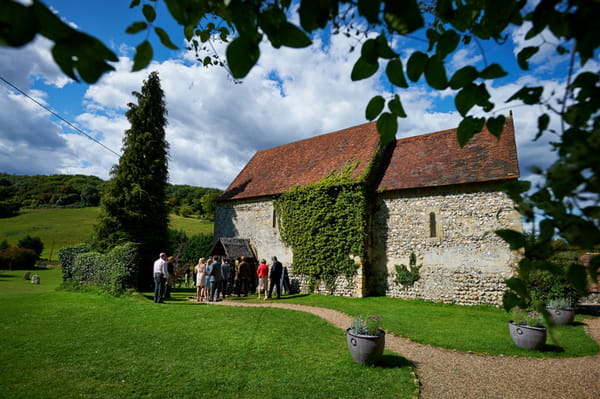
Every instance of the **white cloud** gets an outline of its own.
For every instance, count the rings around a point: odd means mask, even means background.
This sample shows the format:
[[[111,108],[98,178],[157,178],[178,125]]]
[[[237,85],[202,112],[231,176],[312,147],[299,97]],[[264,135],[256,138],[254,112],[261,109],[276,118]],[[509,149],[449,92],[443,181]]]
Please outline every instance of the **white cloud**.
[[[315,45],[307,49],[274,49],[269,45],[261,46],[261,57],[258,64],[240,84],[235,84],[222,67],[204,67],[193,61],[193,54],[182,54],[180,58],[154,63],[144,71],[130,72],[132,62],[129,56],[122,55],[115,71],[108,73],[96,84],[89,87],[78,101],[81,109],[72,110],[74,122],[91,136],[120,153],[124,132],[130,126],[124,115],[128,103],[134,100],[131,91],[139,91],[150,70],[158,70],[168,109],[167,141],[170,145],[169,175],[171,183],[224,188],[230,183],[256,151],[348,127],[365,122],[364,109],[369,99],[378,93],[389,99],[393,93],[386,93],[377,77],[357,82],[350,81],[350,73],[360,51],[348,52],[352,42],[338,34],[325,43],[316,38]],[[40,109],[3,87],[0,94],[0,172],[33,174],[68,173],[92,174],[107,179],[110,168],[119,161],[116,156],[87,138],[59,125]],[[399,138],[456,127],[461,119],[458,114],[439,107],[437,102],[450,94],[437,92],[418,86],[398,91],[409,118],[399,120]],[[15,60],[11,65],[0,65],[0,74],[22,87],[29,88],[36,81],[63,88],[68,81],[51,60],[47,42],[37,41],[31,45],[15,50],[0,49],[0,57],[8,55]],[[541,160],[551,159],[547,138],[532,144],[531,139],[536,133],[538,111],[515,106],[514,110],[521,169]],[[558,88],[556,82],[523,76],[517,83],[492,88],[492,94],[499,107],[525,81]],[[452,60],[452,68],[479,61],[479,55],[460,50]],[[217,45],[216,50],[223,56],[224,49]],[[45,92],[40,91],[37,96],[43,100]],[[45,90],[38,82],[36,90]]]

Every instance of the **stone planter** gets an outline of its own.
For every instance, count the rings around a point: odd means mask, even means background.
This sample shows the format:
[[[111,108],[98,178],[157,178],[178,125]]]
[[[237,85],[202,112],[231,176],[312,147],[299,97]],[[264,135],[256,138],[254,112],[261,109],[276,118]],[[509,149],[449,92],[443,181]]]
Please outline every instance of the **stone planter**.
[[[373,365],[379,361],[382,357],[385,345],[385,332],[380,329],[378,335],[373,336],[371,335],[364,335],[354,334],[349,327],[346,331],[348,348],[355,362],[364,365]]]
[[[568,325],[572,323],[574,319],[575,313],[575,309],[561,309],[547,308],[548,311],[553,322],[557,325]]]
[[[535,350],[540,348],[546,343],[546,327],[534,327],[523,324],[514,324],[512,320],[509,323],[509,329],[511,337],[516,346],[529,350]]]

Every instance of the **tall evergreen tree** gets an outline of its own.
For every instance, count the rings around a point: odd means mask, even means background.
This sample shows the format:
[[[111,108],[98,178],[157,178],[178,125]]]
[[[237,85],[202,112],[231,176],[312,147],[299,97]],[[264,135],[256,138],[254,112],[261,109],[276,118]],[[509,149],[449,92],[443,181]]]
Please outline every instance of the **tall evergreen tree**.
[[[168,144],[165,139],[165,131],[167,111],[158,73],[152,72],[142,86],[141,93],[133,92],[138,104],[128,103],[129,109],[125,114],[132,126],[125,133],[123,141],[122,154],[118,164],[111,171],[111,179],[107,184],[101,200],[101,212],[95,230],[94,244],[101,250],[107,250],[128,241],[138,243],[140,247],[140,262],[137,279],[138,288],[148,289],[152,282],[152,260],[167,247],[168,223],[168,210],[165,202],[168,173]]]

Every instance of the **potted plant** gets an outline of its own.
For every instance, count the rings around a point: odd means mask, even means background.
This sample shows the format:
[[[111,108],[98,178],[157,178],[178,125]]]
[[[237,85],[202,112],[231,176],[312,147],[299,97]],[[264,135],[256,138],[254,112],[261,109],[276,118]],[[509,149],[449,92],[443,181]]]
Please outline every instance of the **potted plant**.
[[[509,321],[509,330],[512,338],[515,345],[523,349],[534,350],[541,348],[546,343],[546,329],[543,325],[543,319],[542,315],[534,311],[529,311],[527,312],[519,308],[515,308],[512,313],[512,320]]]
[[[548,303],[546,307],[550,315],[551,320],[557,325],[567,325],[572,323],[575,315],[575,311],[572,306],[572,302],[570,298],[563,298],[553,299],[548,301]]]
[[[347,342],[350,352],[355,362],[365,365],[373,365],[379,361],[382,357],[385,345],[385,332],[381,327],[381,316],[369,316],[365,317],[359,316],[353,318],[351,326],[346,330]]]

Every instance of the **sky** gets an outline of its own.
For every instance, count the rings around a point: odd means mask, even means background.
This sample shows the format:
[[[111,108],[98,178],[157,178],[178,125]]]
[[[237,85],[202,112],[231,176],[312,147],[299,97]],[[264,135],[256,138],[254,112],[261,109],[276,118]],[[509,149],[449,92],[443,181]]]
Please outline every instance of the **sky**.
[[[398,138],[455,128],[461,119],[453,106],[453,91],[449,89],[441,92],[430,90],[422,81],[408,89],[393,90],[380,79],[382,67],[375,77],[357,82],[351,82],[350,72],[361,51],[349,51],[358,46],[356,38],[318,33],[313,38],[314,45],[304,49],[273,49],[267,41],[262,44],[259,62],[241,82],[234,81],[223,67],[203,67],[186,47],[181,28],[172,22],[160,2],[156,24],[166,29],[180,50],[169,50],[162,47],[155,35],[149,38],[155,50],[155,60],[144,70],[131,72],[134,49],[145,37],[145,33],[129,35],[123,32],[130,23],[143,19],[140,8],[129,10],[127,0],[90,1],[48,0],[47,4],[73,26],[100,39],[119,56],[114,71],[106,74],[94,85],[75,82],[62,73],[52,60],[49,41],[42,37],[19,49],[0,47],[0,75],[97,141],[91,140],[0,80],[0,172],[26,175],[75,174],[94,175],[106,180],[112,167],[117,163],[125,131],[130,127],[124,113],[134,98],[131,93],[139,90],[150,72],[158,71],[168,111],[166,138],[169,144],[169,183],[225,189],[257,151],[365,123],[365,107],[371,97],[382,94],[386,99],[398,93],[409,117],[399,120]],[[498,62],[510,73],[508,77],[488,83],[497,111],[506,115],[512,110],[522,179],[535,180],[530,168],[548,166],[555,157],[550,144],[556,137],[549,133],[536,142],[537,118],[545,109],[505,101],[524,84],[544,86],[545,96],[551,92],[562,93],[567,60],[557,55],[551,46],[544,46],[531,60],[529,72],[519,71],[511,60],[518,50],[533,43],[524,39],[527,30],[526,26],[511,30],[503,46],[486,43],[463,46],[449,60],[450,73],[466,65],[478,66]],[[426,51],[427,43],[419,38],[420,32],[394,44],[404,56],[414,50]],[[224,57],[225,48],[222,43],[214,42],[217,53]],[[587,63],[586,68],[598,70],[598,58]],[[550,128],[559,129],[558,121],[553,117]]]

